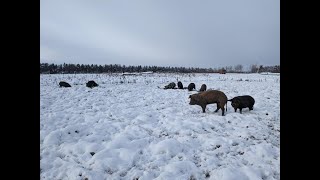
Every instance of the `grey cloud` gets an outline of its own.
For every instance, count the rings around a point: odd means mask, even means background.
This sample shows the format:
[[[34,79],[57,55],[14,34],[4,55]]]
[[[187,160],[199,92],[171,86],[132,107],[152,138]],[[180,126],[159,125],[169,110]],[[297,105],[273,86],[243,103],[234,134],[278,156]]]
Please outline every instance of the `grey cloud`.
[[[240,1],[234,0],[218,0],[205,1],[178,0],[172,1],[167,0],[157,1],[139,0],[135,1],[123,0],[110,0],[106,1],[100,0],[86,1],[82,0],[72,1],[51,0],[53,1],[41,1],[40,13],[40,61],[59,63],[68,62],[73,63],[104,64],[143,65],[211,67],[241,64],[246,65],[254,64],[275,65],[280,63],[280,3],[276,0],[244,0]]]

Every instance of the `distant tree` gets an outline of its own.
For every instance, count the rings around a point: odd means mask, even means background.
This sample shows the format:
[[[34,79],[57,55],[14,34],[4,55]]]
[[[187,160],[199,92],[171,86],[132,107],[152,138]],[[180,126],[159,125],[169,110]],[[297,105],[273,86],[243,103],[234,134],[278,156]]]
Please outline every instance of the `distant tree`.
[[[78,64],[76,65],[77,71],[79,71],[81,67],[80,64]]]
[[[260,65],[258,68],[258,73],[262,72],[266,72],[267,69],[264,68],[263,65]]]
[[[250,68],[250,72],[253,73],[257,73],[258,71],[258,67],[255,63],[254,65],[251,65]]]
[[[233,72],[233,70],[232,66],[226,66],[225,71],[229,73],[232,72]]]
[[[216,73],[225,71],[226,72],[242,72],[242,65],[237,65],[233,67],[231,66],[227,66],[224,68],[211,68],[187,67],[189,68],[181,67],[174,67],[166,66],[168,67],[160,66],[140,66],[142,65],[134,66],[128,66],[116,64],[105,65],[89,64],[67,64],[65,63],[57,65],[57,64],[40,63],[40,73],[50,73],[54,74],[59,73],[106,73],[104,72],[110,73],[133,72],[154,71],[152,72],[166,73],[164,72],[171,73]],[[250,72],[256,73],[265,71],[270,72],[280,72],[280,65],[272,66],[265,66],[251,65]]]
[[[243,66],[240,64],[239,64],[235,66],[234,69],[236,72],[242,72]]]
[[[274,68],[274,71],[272,72],[276,73],[280,73],[280,65],[276,65]]]

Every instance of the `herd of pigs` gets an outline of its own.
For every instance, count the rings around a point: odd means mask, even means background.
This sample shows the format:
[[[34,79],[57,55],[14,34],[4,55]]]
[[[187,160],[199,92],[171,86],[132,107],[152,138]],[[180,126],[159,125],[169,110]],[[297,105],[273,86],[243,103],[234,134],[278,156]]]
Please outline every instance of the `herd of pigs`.
[[[203,113],[205,113],[206,106],[209,104],[217,104],[217,109],[213,112],[217,112],[220,108],[222,111],[222,116],[226,115],[225,114],[225,110],[224,106],[226,106],[226,112],[227,110],[227,101],[231,101],[231,104],[235,111],[236,113],[238,108],[239,109],[241,114],[243,108],[249,108],[249,111],[252,110],[255,102],[254,98],[248,95],[238,96],[228,100],[228,99],[224,92],[217,90],[207,90],[207,88],[206,84],[202,84],[201,88],[197,94],[193,94],[189,96],[190,100],[190,105],[197,105],[201,106]],[[172,82],[165,86],[163,89],[188,89],[188,91],[191,91],[196,90],[195,84],[194,83],[190,83],[187,87],[183,87],[183,85],[180,80],[177,84],[178,84],[178,88],[176,88],[176,83]],[[96,82],[92,81],[87,81],[86,86],[90,88],[97,87],[98,85]],[[72,87],[69,83],[62,81],[58,83],[60,87]]]

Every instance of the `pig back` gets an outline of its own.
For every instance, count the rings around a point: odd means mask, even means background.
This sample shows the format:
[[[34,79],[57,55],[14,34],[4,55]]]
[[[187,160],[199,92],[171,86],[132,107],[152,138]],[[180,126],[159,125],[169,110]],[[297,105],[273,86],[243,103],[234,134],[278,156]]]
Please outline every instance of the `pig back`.
[[[214,103],[218,102],[223,103],[225,104],[227,101],[227,97],[223,92],[216,90],[207,90],[209,91],[205,91],[199,94],[202,98],[203,99],[206,101],[206,104]]]

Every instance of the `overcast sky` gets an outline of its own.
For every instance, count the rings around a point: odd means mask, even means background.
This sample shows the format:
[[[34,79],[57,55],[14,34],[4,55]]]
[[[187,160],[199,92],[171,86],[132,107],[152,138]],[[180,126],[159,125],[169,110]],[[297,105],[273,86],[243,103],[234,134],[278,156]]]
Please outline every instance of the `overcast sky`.
[[[217,67],[241,64],[247,66],[252,64],[267,65],[280,65],[280,0],[146,0],[41,0],[40,5],[40,62],[56,63],[103,64],[174,66],[195,67]]]

